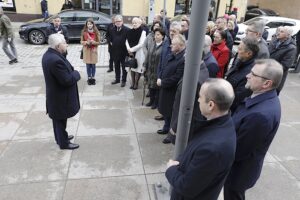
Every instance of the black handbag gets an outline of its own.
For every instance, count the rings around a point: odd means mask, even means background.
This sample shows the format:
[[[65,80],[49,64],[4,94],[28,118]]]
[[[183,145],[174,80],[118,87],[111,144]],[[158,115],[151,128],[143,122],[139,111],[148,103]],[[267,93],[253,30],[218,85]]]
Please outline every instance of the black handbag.
[[[80,59],[83,59],[83,49],[82,47],[80,55]]]
[[[135,57],[130,56],[126,56],[124,64],[126,68],[127,67],[135,69],[138,67],[137,60]]]

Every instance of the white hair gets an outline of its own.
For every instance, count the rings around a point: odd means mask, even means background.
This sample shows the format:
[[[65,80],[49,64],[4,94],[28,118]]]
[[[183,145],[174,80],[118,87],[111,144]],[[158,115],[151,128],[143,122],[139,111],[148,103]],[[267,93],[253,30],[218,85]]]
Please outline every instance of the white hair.
[[[283,29],[286,34],[288,34],[288,36],[292,36],[293,32],[293,30],[291,26],[283,26]]]
[[[49,47],[55,49],[57,46],[58,45],[65,42],[65,40],[64,35],[57,33],[53,34],[52,33],[49,37],[48,41]]]
[[[209,51],[210,53],[212,41],[210,36],[206,35],[205,36],[205,40],[203,49],[205,56]]]
[[[171,30],[171,28],[176,30],[180,32],[181,32],[181,23],[177,21],[175,21],[171,23],[170,28]]]
[[[122,21],[123,21],[123,19],[122,15],[116,15],[115,17],[115,21],[119,20]]]

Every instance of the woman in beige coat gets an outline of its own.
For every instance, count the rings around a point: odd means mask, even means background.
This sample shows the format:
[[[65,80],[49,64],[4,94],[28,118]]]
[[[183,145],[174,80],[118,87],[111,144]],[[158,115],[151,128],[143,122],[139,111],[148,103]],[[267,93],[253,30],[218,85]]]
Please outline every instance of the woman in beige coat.
[[[86,22],[81,35],[81,43],[83,46],[83,62],[86,63],[87,73],[88,79],[87,81],[88,85],[95,85],[96,83],[94,76],[95,77],[96,68],[96,64],[98,60],[98,46],[100,43],[100,36],[99,32],[92,19],[88,19]]]

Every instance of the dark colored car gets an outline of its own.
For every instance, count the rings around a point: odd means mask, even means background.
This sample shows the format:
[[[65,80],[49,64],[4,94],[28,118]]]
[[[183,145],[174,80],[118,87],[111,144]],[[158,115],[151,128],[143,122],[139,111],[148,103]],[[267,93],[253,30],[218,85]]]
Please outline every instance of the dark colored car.
[[[69,40],[80,40],[80,35],[85,23],[88,18],[92,18],[94,21],[100,33],[101,40],[100,41],[101,44],[106,44],[107,42],[106,35],[107,27],[111,22],[110,16],[104,13],[99,12],[92,10],[65,10],[58,13],[61,18],[61,24],[67,28],[69,36]],[[45,20],[41,19],[33,20],[27,23],[20,26],[19,34],[21,39],[22,39],[36,45],[44,44],[47,40],[47,36],[46,31],[52,21],[53,16]]]
[[[279,14],[274,11],[270,9],[257,8],[253,8],[251,9],[246,11],[245,18],[244,22],[245,21],[246,21],[255,17],[262,16],[279,16]]]

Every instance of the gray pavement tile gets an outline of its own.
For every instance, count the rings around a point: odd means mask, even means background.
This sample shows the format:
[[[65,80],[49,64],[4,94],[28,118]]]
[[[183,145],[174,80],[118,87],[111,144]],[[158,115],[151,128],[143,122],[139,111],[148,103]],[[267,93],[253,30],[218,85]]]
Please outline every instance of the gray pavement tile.
[[[23,124],[21,125],[17,131],[17,132],[13,138],[13,140],[18,140],[22,139],[24,140],[33,139],[38,139],[49,138],[53,139],[54,135],[53,130],[52,121],[46,113],[45,111],[41,112],[33,112],[29,113],[25,119]],[[67,126],[67,130],[69,134],[76,135],[79,119],[79,114],[74,117],[69,119],[68,118]]]
[[[0,104],[0,113],[10,113],[23,112],[27,112],[31,110],[36,102],[36,100],[34,99],[20,99],[12,98],[14,99],[8,98],[4,98],[6,99],[1,99]]]
[[[156,200],[157,195],[155,189],[155,185],[160,184],[165,188],[169,189],[169,185],[167,179],[165,177],[164,173],[158,173],[156,174],[146,174],[146,177],[151,200]],[[168,191],[163,190],[163,191],[168,193]],[[167,196],[169,196],[168,194]]]
[[[96,179],[71,180],[70,179],[67,183],[65,194],[63,199],[66,200],[149,200],[149,194],[144,176],[127,176],[123,177],[116,177]]]
[[[260,178],[256,184],[253,188],[246,192],[246,199],[249,200],[300,200],[300,185],[298,181],[293,177],[289,173],[289,172],[278,163],[265,163],[262,173]]]
[[[84,100],[83,105],[83,109],[86,110],[103,109],[124,109],[128,108],[128,101],[119,99],[115,99],[103,97],[104,98],[102,98],[98,100],[91,99],[87,100]]]
[[[299,149],[300,138],[299,131],[289,125],[283,124],[281,124],[270,147],[269,151],[272,155],[275,158],[279,161],[300,160],[300,147]]]
[[[141,151],[144,168],[146,173],[156,173],[165,172],[167,166],[166,165],[169,159],[171,159],[173,154],[174,149],[174,145],[170,144],[163,144],[162,141],[166,136],[164,135],[159,135],[155,133],[153,134],[138,134],[138,138]]]
[[[63,195],[64,184],[66,184],[63,182],[46,182],[42,183],[36,183],[13,185],[0,186],[0,198],[4,200],[57,200],[61,200]]]
[[[123,134],[132,134],[135,132],[132,118],[130,109],[98,109],[96,110],[82,110],[79,125],[78,132],[78,136],[104,135]]]
[[[15,114],[9,113],[1,113],[0,116],[0,141],[5,140],[11,140],[14,135],[19,127],[20,127],[23,122],[24,124],[24,120],[27,115],[27,113],[13,113]]]
[[[274,155],[271,155],[268,151],[265,157],[264,162],[268,162],[266,163],[273,162],[279,162],[272,156]]]
[[[291,161],[285,161],[280,163],[294,176],[299,180],[300,180],[300,161],[298,160],[295,160]],[[299,182],[300,184],[300,181]]]
[[[8,144],[8,141],[0,141],[0,156],[1,154],[5,149]]]
[[[160,114],[156,111],[158,110],[153,110],[148,107],[143,107],[145,108],[136,109],[132,109],[132,114],[134,122],[136,129],[136,133],[156,133],[157,130],[162,128],[163,124],[163,122],[162,121],[158,121],[154,119],[154,115],[155,116]]]
[[[79,150],[73,153],[68,177],[70,179],[88,178],[113,176],[130,175],[144,174],[141,157],[139,151],[137,140],[135,135],[116,135],[114,136],[105,136],[83,137],[79,137],[76,139],[76,143],[80,144]]]
[[[60,150],[53,140],[34,140],[32,141],[17,141],[9,143],[5,150],[0,157],[0,185],[12,184],[19,183],[28,182],[45,181],[49,181],[62,180],[66,178],[69,163],[71,154],[71,151],[64,151]]]
[[[104,86],[103,95],[106,96],[117,96],[121,98],[122,99],[126,99],[127,95],[128,92],[125,90],[129,89],[126,87],[129,87],[127,82],[127,86],[123,88],[120,87],[120,82],[119,84],[111,85],[111,83],[105,83]]]

